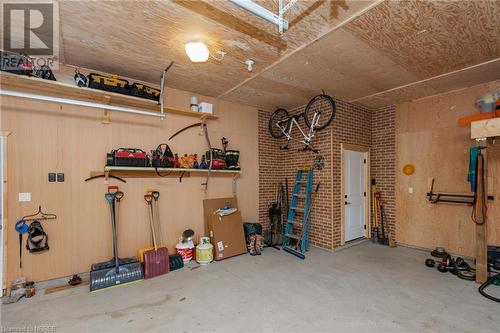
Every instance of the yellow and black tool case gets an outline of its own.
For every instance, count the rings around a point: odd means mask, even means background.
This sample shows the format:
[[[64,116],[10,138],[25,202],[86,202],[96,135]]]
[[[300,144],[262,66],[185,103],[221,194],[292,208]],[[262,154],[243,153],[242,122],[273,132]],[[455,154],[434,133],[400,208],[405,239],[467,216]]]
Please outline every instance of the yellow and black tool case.
[[[140,83],[134,82],[130,87],[130,94],[141,98],[145,98],[157,101],[159,101],[160,95],[160,90]]]
[[[106,76],[104,75],[94,73],[90,73],[88,77],[89,81],[88,86],[91,88],[103,90],[113,92],[130,95],[130,88],[129,81],[124,79],[119,78],[117,75]]]

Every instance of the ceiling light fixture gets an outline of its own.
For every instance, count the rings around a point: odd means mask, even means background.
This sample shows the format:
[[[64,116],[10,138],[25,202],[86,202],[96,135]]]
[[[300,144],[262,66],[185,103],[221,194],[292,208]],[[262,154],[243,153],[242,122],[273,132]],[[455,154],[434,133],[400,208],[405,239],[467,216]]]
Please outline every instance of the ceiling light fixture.
[[[209,51],[206,45],[206,44],[201,41],[191,41],[185,44],[185,51],[187,55],[191,61],[196,63],[201,62],[205,62],[208,60],[209,56]]]

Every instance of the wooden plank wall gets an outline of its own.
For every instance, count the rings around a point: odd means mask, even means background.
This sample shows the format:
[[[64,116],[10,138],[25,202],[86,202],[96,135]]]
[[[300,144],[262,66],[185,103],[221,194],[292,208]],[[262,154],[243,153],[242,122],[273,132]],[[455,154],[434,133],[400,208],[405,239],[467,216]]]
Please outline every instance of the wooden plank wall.
[[[106,186],[102,180],[84,183],[91,170],[103,170],[106,152],[115,147],[139,147],[150,150],[167,141],[168,137],[181,128],[198,120],[194,118],[168,114],[165,120],[120,113],[111,113],[111,125],[101,124],[101,111],[94,109],[8,97],[1,97],[0,131],[12,132],[8,142],[8,203],[9,219],[6,223],[8,242],[7,281],[20,276],[37,281],[64,276],[89,270],[91,264],[109,259],[112,255],[109,210],[104,198]],[[127,179],[127,184],[117,183],[125,193],[120,212],[119,232],[119,251],[121,256],[134,256],[138,248],[149,246],[151,239],[148,227],[147,210],[143,195],[147,188],[156,188],[161,192],[160,203],[160,213],[164,236],[171,252],[184,228],[194,228],[197,237],[202,236],[204,228],[202,214],[202,199],[232,195],[232,179],[228,176],[215,176],[211,178],[208,192],[204,194],[201,184],[206,178],[193,176],[180,181],[176,178]],[[215,112],[222,117],[216,121],[209,121],[208,127],[213,147],[221,147],[220,139],[224,135],[230,142],[228,149],[237,149],[241,151],[241,164],[243,172],[238,181],[238,197],[244,220],[258,221],[257,109],[222,101],[218,101],[198,95],[200,101],[214,102]],[[16,219],[36,211],[39,204],[44,211],[57,214],[57,220],[43,222],[44,227],[49,235],[50,251],[40,254],[30,254],[23,248],[23,269],[19,269],[18,234],[13,230]],[[176,153],[202,153],[207,149],[205,140],[196,127],[167,142]],[[190,93],[177,90],[166,89],[168,106],[184,109],[188,107]],[[48,183],[47,172],[65,172],[65,183]],[[18,192],[31,192],[32,202],[17,202]]]
[[[425,248],[433,248],[439,245],[454,253],[470,256],[474,256],[475,237],[470,207],[445,204],[431,204],[427,202],[426,193],[429,188],[431,178],[435,178],[435,191],[452,192],[470,192],[469,185],[466,181],[468,166],[468,148],[475,144],[470,138],[470,127],[458,127],[457,120],[461,117],[479,112],[473,103],[477,97],[500,88],[500,81],[497,81],[446,94],[401,104],[397,107],[396,116],[396,198],[397,242]],[[489,205],[488,244],[500,245],[500,169],[500,149],[498,145],[489,149],[489,174],[492,179],[492,189],[496,200]],[[402,173],[402,167],[407,164],[413,164],[417,170],[413,175],[407,176]],[[411,195],[407,189],[412,186],[414,191]]]

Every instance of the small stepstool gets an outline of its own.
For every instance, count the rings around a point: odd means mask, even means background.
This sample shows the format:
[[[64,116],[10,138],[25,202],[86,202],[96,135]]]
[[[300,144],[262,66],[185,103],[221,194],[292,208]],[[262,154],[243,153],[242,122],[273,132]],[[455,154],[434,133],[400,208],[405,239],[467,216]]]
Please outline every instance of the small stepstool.
[[[293,189],[290,207],[288,213],[287,222],[283,231],[283,242],[282,249],[287,252],[292,254],[302,259],[305,259],[304,252],[309,250],[309,231],[310,213],[311,199],[313,184],[314,173],[312,169],[308,170],[297,170],[295,183]],[[298,207],[299,199],[303,199],[303,207]]]

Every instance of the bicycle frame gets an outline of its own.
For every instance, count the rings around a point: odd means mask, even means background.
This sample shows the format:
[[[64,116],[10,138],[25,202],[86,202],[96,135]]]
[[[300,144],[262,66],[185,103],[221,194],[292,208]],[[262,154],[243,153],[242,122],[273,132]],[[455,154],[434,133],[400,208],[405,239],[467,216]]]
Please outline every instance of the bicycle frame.
[[[293,125],[295,125],[303,136],[303,138],[300,142],[308,146],[309,146],[312,139],[315,135],[315,128],[319,122],[321,113],[320,111],[316,111],[313,116],[312,125],[307,134],[303,131],[297,119],[301,117],[304,117],[304,113],[298,114],[300,115],[295,115],[286,120],[277,122],[276,124],[280,129],[286,137],[289,142],[292,138],[292,134],[291,136]],[[280,124],[284,123],[288,123],[289,121],[291,122],[288,131]]]

